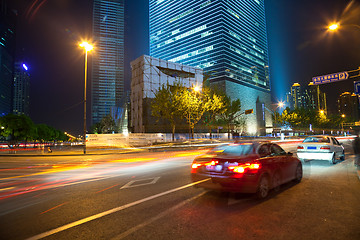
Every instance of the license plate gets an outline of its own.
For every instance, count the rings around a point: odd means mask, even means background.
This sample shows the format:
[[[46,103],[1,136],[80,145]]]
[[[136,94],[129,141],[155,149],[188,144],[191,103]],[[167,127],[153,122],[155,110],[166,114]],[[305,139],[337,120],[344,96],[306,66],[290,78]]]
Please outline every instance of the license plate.
[[[215,171],[219,172],[222,171],[222,165],[216,165],[215,167]]]
[[[307,147],[307,149],[311,149],[312,150],[317,149],[317,147]]]
[[[208,171],[212,171],[221,172],[223,168],[222,169],[222,165],[216,165],[214,166],[206,166],[206,168]]]

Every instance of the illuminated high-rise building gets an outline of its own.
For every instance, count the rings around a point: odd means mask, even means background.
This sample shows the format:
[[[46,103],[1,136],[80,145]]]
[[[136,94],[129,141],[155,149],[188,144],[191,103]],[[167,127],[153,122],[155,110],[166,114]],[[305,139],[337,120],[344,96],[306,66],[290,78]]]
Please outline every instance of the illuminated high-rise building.
[[[184,64],[204,69],[204,75],[210,75],[210,83],[219,85],[232,100],[241,99],[242,111],[253,108],[254,114],[246,115],[246,126],[245,131],[250,134],[264,134],[266,129],[272,127],[270,87],[267,38],[264,0],[180,0],[176,1],[166,0],[150,0],[149,22],[150,26],[150,55],[154,57]]]
[[[302,106],[302,100],[301,87],[299,83],[294,83],[291,87],[291,91],[292,101],[294,105],[293,105],[292,109],[299,108],[303,107]]]
[[[121,100],[123,99],[124,91],[124,0],[94,0],[93,13],[93,35],[95,43],[95,49],[91,53],[93,62],[92,69],[92,105],[91,116],[93,124],[100,122],[102,118],[114,112],[118,112],[117,109],[122,106]]]
[[[21,61],[17,61],[15,64],[14,78],[13,83],[13,113],[19,115],[23,114],[25,115],[29,115],[30,83],[30,76],[28,67],[25,63]]]
[[[12,109],[12,96],[13,74],[15,54],[15,36],[16,18],[16,14],[11,9],[7,7],[6,1],[0,0],[0,116],[2,116],[11,113]]]

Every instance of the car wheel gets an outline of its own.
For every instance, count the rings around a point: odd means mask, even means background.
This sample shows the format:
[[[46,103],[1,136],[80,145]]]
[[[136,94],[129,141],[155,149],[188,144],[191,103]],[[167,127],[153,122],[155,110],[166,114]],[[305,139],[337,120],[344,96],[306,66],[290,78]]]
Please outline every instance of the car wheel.
[[[336,155],[334,151],[331,161],[330,159],[330,166],[332,164],[336,164],[336,156],[334,155]]]
[[[345,159],[345,152],[343,150],[342,156],[340,158],[341,161],[344,161]]]
[[[280,190],[281,180],[281,176],[279,172],[275,172],[275,174],[273,176],[272,182],[272,186],[275,192],[278,192]]]
[[[303,176],[303,172],[302,165],[303,164],[299,163],[296,168],[295,175],[295,177],[294,182],[298,183],[301,182]]]
[[[270,188],[269,184],[269,180],[268,177],[264,176],[262,176],[259,182],[257,193],[257,197],[260,199],[265,199],[268,195]]]

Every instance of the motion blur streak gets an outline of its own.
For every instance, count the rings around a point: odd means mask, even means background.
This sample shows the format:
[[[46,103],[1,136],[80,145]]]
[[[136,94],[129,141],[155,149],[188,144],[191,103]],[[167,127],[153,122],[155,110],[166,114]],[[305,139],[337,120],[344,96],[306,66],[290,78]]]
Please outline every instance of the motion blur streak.
[[[95,192],[98,193],[105,191],[114,187],[118,186],[120,184],[116,184],[114,185],[109,187],[102,190]]]
[[[66,204],[68,202],[64,202],[64,203],[58,205],[45,211],[40,213],[40,215],[46,213],[55,209],[61,206]]]
[[[43,238],[74,227],[93,220],[103,217],[108,215],[128,208],[145,202],[171,193],[191,187],[198,184],[209,180],[210,179],[205,179],[200,181],[192,183],[173,189],[142,199],[122,206],[115,208],[109,210],[77,221],[73,222],[57,228],[37,235],[27,239],[28,240],[35,240]]]
[[[147,161],[151,161],[156,159],[154,158],[132,158],[130,159],[121,159],[111,161],[113,162],[136,162]]]
[[[198,151],[196,152],[185,153],[177,154],[176,153],[175,157],[185,157],[199,155],[203,153],[204,151],[199,152]]]
[[[32,20],[36,14],[39,10],[41,6],[45,3],[46,3],[47,0],[44,0],[38,4],[38,6],[33,10],[33,9],[37,2],[37,0],[32,4],[32,5],[27,14],[28,17],[30,13],[32,15],[29,17],[29,21],[33,21]],[[32,10],[32,13],[29,12],[31,12]]]

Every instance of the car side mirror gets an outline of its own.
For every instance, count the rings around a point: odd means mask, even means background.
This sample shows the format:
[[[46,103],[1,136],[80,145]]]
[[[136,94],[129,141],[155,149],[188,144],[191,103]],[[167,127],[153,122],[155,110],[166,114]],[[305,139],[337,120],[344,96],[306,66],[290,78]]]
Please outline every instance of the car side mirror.
[[[291,152],[286,153],[290,156],[293,156],[293,153]]]

